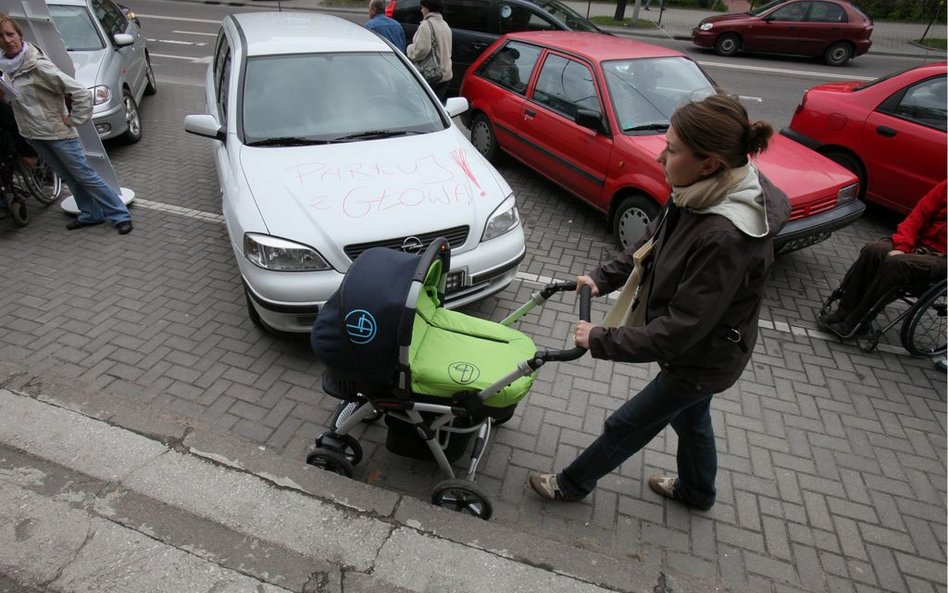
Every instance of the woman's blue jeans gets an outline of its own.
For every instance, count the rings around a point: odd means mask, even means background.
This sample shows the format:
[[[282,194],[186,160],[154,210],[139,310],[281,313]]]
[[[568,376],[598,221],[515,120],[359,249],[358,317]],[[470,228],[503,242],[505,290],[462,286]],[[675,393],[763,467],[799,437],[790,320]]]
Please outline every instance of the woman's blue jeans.
[[[604,431],[594,442],[557,476],[558,487],[565,496],[578,499],[586,496],[594,490],[598,480],[614,470],[648,443],[670,423],[678,435],[676,496],[697,505],[709,505],[714,503],[716,495],[715,483],[717,460],[714,436],[710,413],[711,396],[679,381],[670,380],[665,373],[661,373],[634,397],[625,403],[606,420]]]
[[[118,195],[101,177],[89,163],[85,156],[80,140],[75,138],[60,140],[46,140],[28,139],[29,143],[43,160],[57,173],[72,192],[79,210],[78,221],[84,223],[90,223],[108,220],[114,224],[131,220],[129,211]]]

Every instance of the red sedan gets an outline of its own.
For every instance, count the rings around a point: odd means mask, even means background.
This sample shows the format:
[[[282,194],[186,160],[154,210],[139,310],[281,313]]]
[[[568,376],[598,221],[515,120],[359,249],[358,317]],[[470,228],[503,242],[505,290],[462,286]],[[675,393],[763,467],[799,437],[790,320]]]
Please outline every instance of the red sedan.
[[[829,65],[840,67],[852,58],[867,53],[871,45],[870,37],[873,30],[873,21],[849,2],[844,0],[776,0],[747,12],[714,16],[704,19],[692,30],[693,42],[700,47],[713,48],[719,55],[730,56],[740,52],[756,52],[801,55],[820,57]]]
[[[663,170],[656,158],[663,149],[671,114],[684,101],[715,93],[714,84],[693,60],[676,51],[622,37],[578,32],[532,32],[504,35],[475,61],[463,79],[461,91],[472,107],[462,117],[470,129],[473,145],[490,160],[502,150],[606,214],[619,244],[624,246],[636,240],[670,194]],[[778,135],[757,162],[758,168],[791,198],[791,220],[776,239],[778,250],[786,252],[819,242],[860,216],[866,206],[856,198],[859,180],[850,172],[818,154]]]
[[[866,83],[842,82],[820,85],[805,92],[787,129],[781,130],[782,134],[820,152],[858,175],[865,199],[907,214],[922,196],[945,177],[948,159],[946,129],[948,118],[948,63],[942,62],[917,67]]]

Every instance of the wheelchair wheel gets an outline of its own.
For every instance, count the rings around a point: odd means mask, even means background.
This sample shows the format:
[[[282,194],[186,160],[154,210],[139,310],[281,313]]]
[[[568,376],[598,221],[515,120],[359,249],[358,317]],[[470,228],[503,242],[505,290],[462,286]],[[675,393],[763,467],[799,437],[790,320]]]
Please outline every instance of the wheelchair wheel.
[[[438,483],[432,490],[431,499],[432,504],[455,511],[469,514],[475,517],[487,520],[493,516],[492,504],[486,493],[474,483],[464,479],[447,479]]]
[[[17,226],[24,227],[30,223],[30,216],[25,203],[18,195],[9,200],[8,207],[13,223]]]
[[[934,356],[944,354],[948,348],[946,341],[946,331],[948,327],[946,313],[946,302],[948,298],[945,280],[929,289],[919,297],[901,328],[901,343],[908,352],[916,356]]]
[[[18,181],[27,192],[44,205],[49,205],[55,202],[62,194],[62,182],[59,176],[49,166],[44,160],[39,159],[32,168],[28,168],[21,162],[17,168]]]

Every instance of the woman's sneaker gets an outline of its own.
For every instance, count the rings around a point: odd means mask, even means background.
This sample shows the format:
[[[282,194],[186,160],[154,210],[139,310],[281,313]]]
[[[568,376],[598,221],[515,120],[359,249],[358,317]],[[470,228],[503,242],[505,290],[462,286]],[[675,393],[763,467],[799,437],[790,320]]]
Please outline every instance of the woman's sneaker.
[[[557,481],[556,474],[550,474],[530,473],[528,482],[532,489],[540,496],[551,500],[574,501],[580,500],[579,498],[571,497],[564,494],[559,487]]]
[[[662,496],[672,499],[699,510],[706,511],[712,507],[713,503],[700,505],[685,499],[678,494],[675,489],[677,478],[672,476],[651,476],[648,480],[648,484],[653,491]]]

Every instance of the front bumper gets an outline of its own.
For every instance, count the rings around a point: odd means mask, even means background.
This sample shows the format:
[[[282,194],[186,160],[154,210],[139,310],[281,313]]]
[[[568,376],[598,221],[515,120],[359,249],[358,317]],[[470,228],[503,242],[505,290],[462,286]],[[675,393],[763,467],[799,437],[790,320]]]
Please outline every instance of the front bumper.
[[[104,111],[93,113],[93,123],[97,133],[102,140],[110,139],[125,133],[128,127],[123,101],[119,101],[117,105],[111,107]]]
[[[693,28],[692,33],[692,40],[695,45],[705,48],[712,48],[718,35],[718,32],[707,31],[703,31],[697,28]]]
[[[810,246],[828,239],[834,231],[849,225],[862,215],[866,207],[861,200],[853,200],[830,210],[788,222],[774,240],[775,253],[783,254]]]

